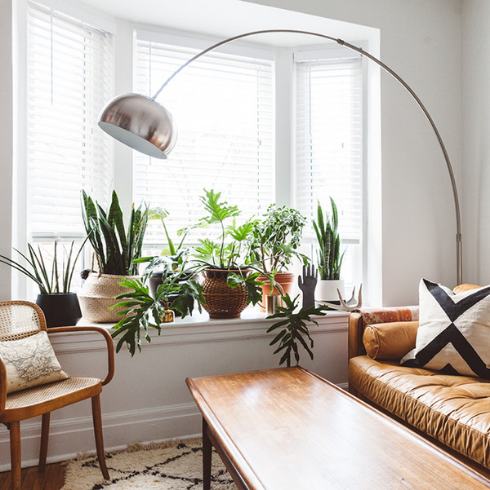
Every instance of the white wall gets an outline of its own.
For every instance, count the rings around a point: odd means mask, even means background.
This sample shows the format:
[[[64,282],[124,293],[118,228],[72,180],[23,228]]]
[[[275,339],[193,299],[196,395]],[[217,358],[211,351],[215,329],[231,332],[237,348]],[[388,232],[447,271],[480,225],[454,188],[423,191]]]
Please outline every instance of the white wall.
[[[485,285],[490,283],[490,195],[489,191],[490,185],[490,31],[490,2],[477,0],[464,0],[462,13],[463,79],[463,193],[465,197],[463,211],[463,232],[466,237],[465,256],[469,282]]]
[[[382,184],[382,272],[382,301],[384,305],[413,304],[418,302],[417,286],[421,276],[453,287],[456,282],[456,223],[450,181],[442,154],[430,126],[407,92],[385,73],[381,78]],[[438,126],[451,158],[461,193],[461,6],[460,0],[423,0],[329,0],[247,0],[251,2],[379,28],[381,35],[381,59],[407,81],[424,103]],[[467,234],[466,241],[471,242]]]

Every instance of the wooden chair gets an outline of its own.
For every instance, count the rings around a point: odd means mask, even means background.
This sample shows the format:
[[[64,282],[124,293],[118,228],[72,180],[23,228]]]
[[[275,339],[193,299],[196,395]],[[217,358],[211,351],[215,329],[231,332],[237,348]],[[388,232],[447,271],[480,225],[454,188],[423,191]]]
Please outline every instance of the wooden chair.
[[[5,424],[10,432],[11,468],[13,490],[21,490],[21,450],[20,421],[42,415],[42,426],[39,465],[39,471],[43,471],[46,466],[50,418],[50,412],[57,409],[91,397],[96,447],[101,470],[105,479],[110,479],[105,461],[100,403],[100,394],[103,386],[110,382],[114,373],[114,352],[112,338],[105,329],[97,327],[58,327],[47,330],[44,314],[36,304],[24,301],[0,302],[0,341],[4,342],[25,338],[44,330],[49,334],[65,332],[95,331],[101,333],[106,340],[108,352],[108,374],[103,381],[97,378],[72,377],[67,379],[7,394],[6,371],[5,365],[0,358],[0,422]]]

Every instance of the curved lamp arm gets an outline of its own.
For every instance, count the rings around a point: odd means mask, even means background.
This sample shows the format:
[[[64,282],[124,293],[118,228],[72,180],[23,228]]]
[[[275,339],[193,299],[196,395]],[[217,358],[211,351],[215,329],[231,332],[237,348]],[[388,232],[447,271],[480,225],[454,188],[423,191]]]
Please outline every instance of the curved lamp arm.
[[[106,132],[118,140],[134,149],[151,156],[162,159],[173,149],[177,138],[177,131],[170,113],[155,100],[172,79],[191,63],[207,53],[223,45],[239,39],[260,34],[279,33],[289,33],[310,35],[333,41],[366,57],[377,64],[393,77],[408,91],[428,120],[436,136],[445,160],[452,187],[456,219],[457,271],[457,283],[462,284],[462,236],[460,207],[456,183],[453,170],[448,153],[439,131],[428,111],[420,99],[409,85],[395,72],[380,60],[366,51],[343,40],[322,34],[309,31],[285,29],[272,29],[248,32],[223,40],[198,53],[177,69],[162,85],[152,98],[136,94],[129,94],[117,97],[108,103],[102,111],[99,120],[99,126]]]

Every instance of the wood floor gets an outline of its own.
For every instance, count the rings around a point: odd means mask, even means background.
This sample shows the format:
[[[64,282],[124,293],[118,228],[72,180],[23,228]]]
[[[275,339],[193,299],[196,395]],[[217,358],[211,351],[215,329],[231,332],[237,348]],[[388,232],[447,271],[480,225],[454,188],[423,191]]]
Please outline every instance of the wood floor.
[[[61,463],[56,463],[48,465],[43,473],[39,473],[37,467],[26,468],[22,469],[22,490],[60,490],[64,483],[65,466]],[[10,490],[11,482],[11,472],[2,472],[0,475],[0,490]]]

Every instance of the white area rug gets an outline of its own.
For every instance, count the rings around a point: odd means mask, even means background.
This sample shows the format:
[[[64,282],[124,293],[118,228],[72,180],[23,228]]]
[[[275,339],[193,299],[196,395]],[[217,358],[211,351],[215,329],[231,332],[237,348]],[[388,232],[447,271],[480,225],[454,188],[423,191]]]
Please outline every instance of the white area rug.
[[[81,457],[68,463],[66,470],[65,483],[61,490],[124,490],[128,489],[135,490],[202,490],[202,441],[198,439],[168,441],[163,443],[145,445],[137,444],[129,447],[125,450],[106,454],[106,461],[111,479],[110,481],[104,481],[95,456]],[[212,490],[236,490],[234,483],[218,455],[213,451]]]

